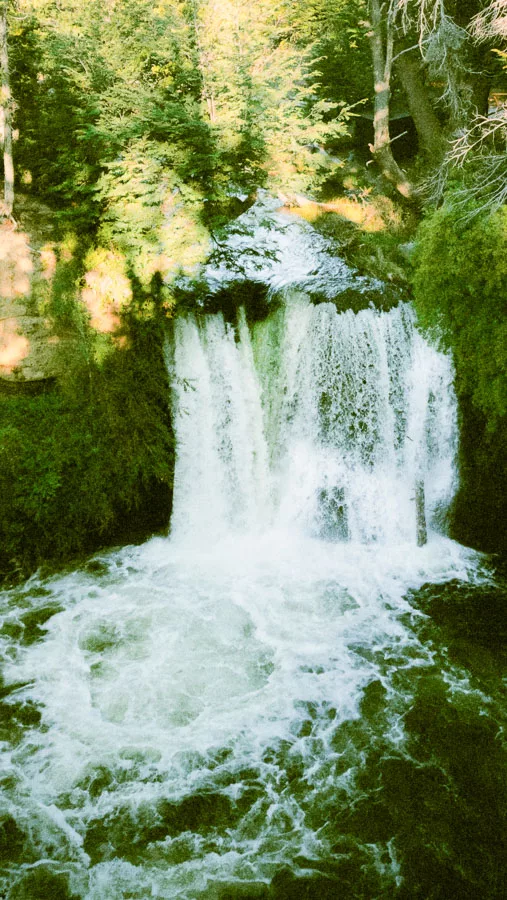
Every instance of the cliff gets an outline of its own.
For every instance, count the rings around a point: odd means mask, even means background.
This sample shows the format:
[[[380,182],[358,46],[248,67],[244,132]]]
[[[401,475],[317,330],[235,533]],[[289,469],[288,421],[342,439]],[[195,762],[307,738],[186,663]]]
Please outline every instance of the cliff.
[[[30,198],[20,197],[18,201],[18,223],[15,227],[11,222],[0,223],[0,395],[36,392],[60,373],[63,364],[61,351],[62,335],[56,333],[54,325],[47,313],[47,297],[51,290],[51,283],[56,268],[54,214],[48,207]]]

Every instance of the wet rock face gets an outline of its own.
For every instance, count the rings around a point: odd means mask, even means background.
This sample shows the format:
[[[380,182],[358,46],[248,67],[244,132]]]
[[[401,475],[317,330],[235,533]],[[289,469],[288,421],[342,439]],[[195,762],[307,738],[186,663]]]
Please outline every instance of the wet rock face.
[[[3,864],[11,862],[16,862],[21,859],[24,845],[24,837],[23,833],[19,828],[15,820],[12,816],[7,815],[0,818],[0,863]]]
[[[7,303],[0,298],[0,378],[7,381],[10,385],[21,387],[24,382],[38,382],[56,377],[60,369],[57,350],[59,340],[57,336],[52,335],[49,323],[42,317],[30,316],[26,314],[15,316],[5,316]]]
[[[8,896],[12,900],[58,900],[79,900],[69,892],[67,876],[62,873],[53,872],[49,866],[43,866],[25,874],[14,884]]]
[[[54,332],[52,324],[45,315],[41,315],[32,294],[35,280],[48,280],[53,275],[48,240],[53,229],[47,220],[52,216],[51,211],[44,208],[44,223],[40,224],[40,215],[35,226],[38,232],[31,234],[32,219],[28,213],[25,231],[22,225],[15,229],[10,223],[0,224],[0,394],[20,393],[57,376],[61,367],[60,352],[60,339]]]

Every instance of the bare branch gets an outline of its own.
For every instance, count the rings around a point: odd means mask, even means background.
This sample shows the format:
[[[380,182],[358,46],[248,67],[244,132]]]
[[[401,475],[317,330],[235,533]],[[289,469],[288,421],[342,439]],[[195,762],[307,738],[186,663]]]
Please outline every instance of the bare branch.
[[[507,40],[507,5],[506,0],[492,0],[489,6],[474,17],[471,23],[470,30],[472,34],[478,42],[501,39],[502,40]]]
[[[464,219],[469,220],[480,214],[493,212],[507,202],[507,110],[504,106],[495,115],[488,117],[476,117],[469,128],[462,130],[452,143],[442,167],[435,172],[427,186],[432,199],[437,202],[442,198],[450,175],[458,169],[463,179],[463,186],[453,193],[453,205],[464,208]],[[471,202],[476,205],[470,211]]]

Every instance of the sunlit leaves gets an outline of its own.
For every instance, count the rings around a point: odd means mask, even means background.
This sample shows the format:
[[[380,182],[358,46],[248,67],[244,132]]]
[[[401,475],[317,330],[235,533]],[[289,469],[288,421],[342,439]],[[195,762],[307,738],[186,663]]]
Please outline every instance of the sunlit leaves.
[[[312,149],[344,134],[346,127],[345,105],[332,78],[322,79],[322,24],[333,22],[333,40],[337,40],[344,22],[353,36],[355,12],[364,6],[363,0],[337,0],[334,11],[328,0],[313,0],[315,19],[288,0],[259,0],[254,5],[237,0],[163,0],[154,4],[146,0],[20,0],[13,51],[20,126],[19,168],[32,174],[31,189],[58,205],[60,216],[73,219],[73,227],[95,233],[100,242],[127,255],[134,274],[146,282],[155,269],[165,273],[196,266],[208,246],[210,234],[224,224],[229,214],[231,192],[251,193],[259,186],[312,190],[328,172]],[[166,198],[173,198],[170,214]]]

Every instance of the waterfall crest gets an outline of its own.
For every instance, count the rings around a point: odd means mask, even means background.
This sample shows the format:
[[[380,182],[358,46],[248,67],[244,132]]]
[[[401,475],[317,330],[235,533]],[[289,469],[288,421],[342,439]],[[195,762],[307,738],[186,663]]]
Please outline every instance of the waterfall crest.
[[[386,313],[370,309],[339,313],[333,303],[312,304],[303,291],[287,288],[282,301],[266,320],[249,327],[243,310],[233,326],[220,315],[179,317],[175,323],[173,349],[173,407],[177,444],[172,536],[210,539],[230,533],[249,533],[272,528],[290,530],[328,540],[393,543],[416,540],[415,484],[425,482],[428,520],[431,528],[439,530],[456,483],[457,420],[451,359],[430,346],[417,331],[413,311],[404,303]]]

